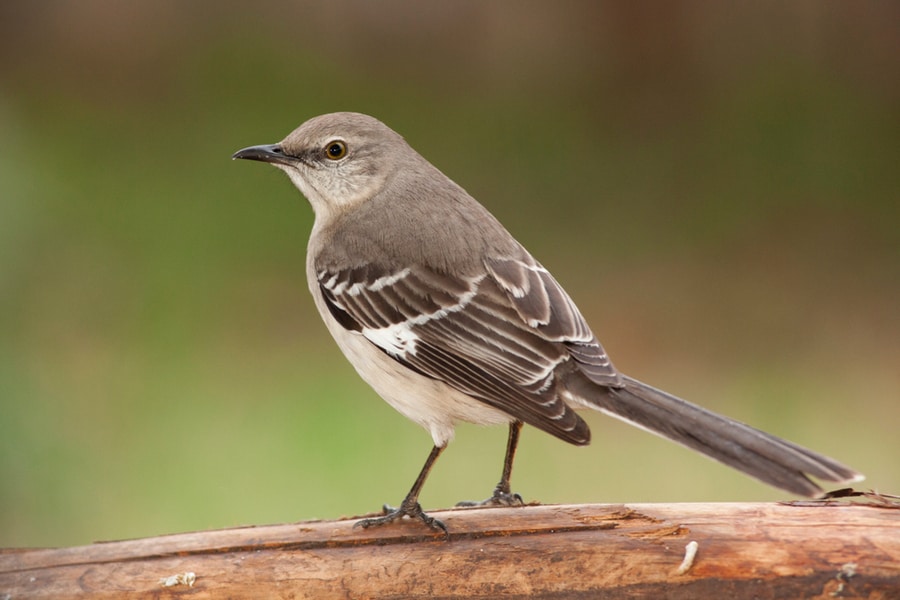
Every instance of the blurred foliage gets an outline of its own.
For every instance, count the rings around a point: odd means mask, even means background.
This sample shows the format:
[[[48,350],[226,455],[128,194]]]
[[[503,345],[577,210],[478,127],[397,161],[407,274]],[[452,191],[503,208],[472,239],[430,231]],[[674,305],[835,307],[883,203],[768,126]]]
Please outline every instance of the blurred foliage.
[[[185,530],[358,514],[402,498],[431,446],[428,435],[392,411],[358,380],[320,325],[304,283],[304,249],[312,213],[294,188],[276,170],[228,160],[238,147],[276,141],[313,114],[354,109],[380,117],[490,208],[567,285],[622,371],[842,459],[869,475],[868,485],[895,494],[900,486],[900,374],[900,63],[897,6],[853,3],[564,3],[264,2],[60,2],[6,3],[0,10],[0,519],[0,546],[72,544]],[[783,499],[783,495],[692,454],[598,415],[588,415],[596,441],[587,449],[572,448],[534,430],[525,431],[513,486],[527,498],[549,502]],[[488,495],[499,474],[506,432],[463,425],[424,489],[423,502],[429,508]]]

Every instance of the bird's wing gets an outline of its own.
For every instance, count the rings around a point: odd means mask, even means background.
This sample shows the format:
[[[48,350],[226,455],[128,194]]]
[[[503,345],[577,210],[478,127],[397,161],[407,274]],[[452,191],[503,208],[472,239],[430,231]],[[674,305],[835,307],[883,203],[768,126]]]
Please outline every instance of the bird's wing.
[[[620,378],[571,300],[545,269],[536,263],[513,260],[489,260],[480,273],[458,277],[416,265],[398,270],[374,264],[340,270],[317,268],[319,288],[332,315],[346,329],[357,332],[401,364],[421,374],[439,380],[510,415],[572,443],[588,443],[589,428],[559,396],[558,370],[570,361],[594,382],[616,386]]]
[[[522,321],[532,329],[535,336],[561,344],[576,363],[579,370],[596,384],[612,387],[623,386],[620,376],[573,301],[548,271],[527,254],[524,259],[490,259],[485,261],[485,265],[493,280],[506,292],[507,298]]]

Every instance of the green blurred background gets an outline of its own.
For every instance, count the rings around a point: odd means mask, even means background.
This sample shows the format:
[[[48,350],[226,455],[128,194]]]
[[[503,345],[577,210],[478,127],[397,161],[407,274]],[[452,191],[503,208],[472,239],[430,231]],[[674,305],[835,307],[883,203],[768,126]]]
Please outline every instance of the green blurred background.
[[[312,211],[283,175],[260,164],[231,162],[230,153],[246,145],[276,142],[310,116],[339,109],[377,115],[492,210],[571,292],[621,371],[841,459],[870,476],[864,486],[900,492],[900,4],[832,1],[636,3],[556,2],[196,2],[110,1],[5,2],[0,8],[0,546],[66,545],[190,530],[360,514],[402,499],[431,446],[430,437],[379,400],[346,364],[319,321],[304,282],[304,254]],[[532,429],[524,433],[513,486],[528,499],[552,502],[737,501],[785,499],[785,495],[680,448],[597,414],[588,414],[595,442],[577,449]],[[506,431],[463,425],[421,496],[427,509],[488,496],[499,475]]]

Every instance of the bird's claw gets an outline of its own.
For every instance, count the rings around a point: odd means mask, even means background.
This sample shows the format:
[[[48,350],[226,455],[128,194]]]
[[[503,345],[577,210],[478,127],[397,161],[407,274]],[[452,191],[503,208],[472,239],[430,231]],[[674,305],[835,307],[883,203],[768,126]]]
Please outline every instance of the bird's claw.
[[[519,493],[513,493],[506,489],[502,489],[499,485],[494,491],[491,497],[481,501],[461,501],[456,504],[457,507],[503,507],[524,506],[524,501]]]
[[[385,525],[393,522],[406,516],[415,519],[419,519],[432,530],[444,532],[445,537],[449,538],[449,532],[445,524],[441,521],[425,513],[418,502],[414,503],[403,502],[399,508],[395,508],[385,504],[383,507],[384,516],[363,519],[355,523],[353,527],[361,527],[365,529]]]

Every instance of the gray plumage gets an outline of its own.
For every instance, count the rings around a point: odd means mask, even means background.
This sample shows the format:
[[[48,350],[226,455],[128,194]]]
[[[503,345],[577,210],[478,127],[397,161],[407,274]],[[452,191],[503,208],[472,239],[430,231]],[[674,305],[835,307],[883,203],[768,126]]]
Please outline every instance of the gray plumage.
[[[808,497],[823,492],[807,475],[835,483],[861,480],[859,473],[829,458],[694,405],[618,373],[572,300],[547,270],[530,255],[486,209],[410,147],[402,137],[372,117],[355,113],[334,113],[310,119],[278,144],[241,149],[234,157],[266,161],[282,169],[309,200],[316,216],[308,247],[307,272],[311,294],[329,330],[360,375],[397,410],[430,431],[436,447],[420,478],[452,436],[454,424],[462,420],[485,424],[525,422],[573,444],[588,444],[591,432],[573,408],[594,408],[684,445],[779,488]],[[510,469],[515,444],[511,431]]]

